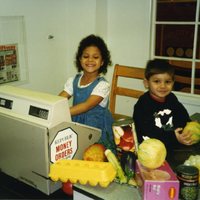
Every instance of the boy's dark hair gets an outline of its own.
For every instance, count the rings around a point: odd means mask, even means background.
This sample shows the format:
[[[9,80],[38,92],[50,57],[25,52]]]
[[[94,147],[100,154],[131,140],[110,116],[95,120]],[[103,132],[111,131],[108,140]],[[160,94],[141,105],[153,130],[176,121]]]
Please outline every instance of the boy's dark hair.
[[[96,36],[92,34],[82,39],[79,45],[78,50],[76,54],[76,58],[75,63],[78,70],[78,72],[82,71],[83,69],[80,62],[80,59],[85,48],[92,46],[94,46],[98,48],[100,50],[103,61],[103,65],[100,67],[99,72],[100,73],[106,74],[107,72],[107,67],[112,64],[110,53],[110,52],[107,47],[107,46],[102,38],[98,36]]]
[[[155,59],[153,60],[149,60],[147,63],[147,65],[145,71],[145,77],[148,81],[150,77],[155,74],[160,74],[167,73],[172,76],[173,81],[174,79],[174,75],[175,71],[172,65],[166,60],[159,59]]]

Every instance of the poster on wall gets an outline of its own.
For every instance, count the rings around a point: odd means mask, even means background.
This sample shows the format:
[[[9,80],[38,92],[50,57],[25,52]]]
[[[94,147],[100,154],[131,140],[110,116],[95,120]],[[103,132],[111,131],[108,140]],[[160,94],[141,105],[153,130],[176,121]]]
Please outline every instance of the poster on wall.
[[[17,53],[17,44],[12,44],[8,45],[0,45],[0,84],[5,83],[16,81],[20,80],[19,79],[19,70]]]

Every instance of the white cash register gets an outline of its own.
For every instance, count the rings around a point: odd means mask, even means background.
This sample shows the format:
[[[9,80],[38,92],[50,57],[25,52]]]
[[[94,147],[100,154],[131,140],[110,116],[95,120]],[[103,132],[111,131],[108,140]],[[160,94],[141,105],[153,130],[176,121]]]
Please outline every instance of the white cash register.
[[[83,153],[86,148],[100,139],[101,135],[101,130],[81,124],[72,122],[67,99],[63,97],[7,85],[0,86],[0,171],[21,181],[39,190],[48,195],[58,190],[61,186],[61,182],[52,182],[49,178],[49,174],[50,164],[55,162],[60,159],[82,159]]]

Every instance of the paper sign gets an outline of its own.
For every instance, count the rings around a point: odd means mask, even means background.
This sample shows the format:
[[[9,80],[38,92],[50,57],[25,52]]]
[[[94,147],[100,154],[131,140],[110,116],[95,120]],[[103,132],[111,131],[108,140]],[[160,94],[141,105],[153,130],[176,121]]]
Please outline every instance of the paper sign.
[[[67,129],[62,130],[58,132],[56,136],[50,146],[51,158],[51,162],[56,162],[57,160],[64,159],[72,159],[76,152],[78,147],[77,142],[77,136],[76,132],[74,132],[71,128],[67,128]]]

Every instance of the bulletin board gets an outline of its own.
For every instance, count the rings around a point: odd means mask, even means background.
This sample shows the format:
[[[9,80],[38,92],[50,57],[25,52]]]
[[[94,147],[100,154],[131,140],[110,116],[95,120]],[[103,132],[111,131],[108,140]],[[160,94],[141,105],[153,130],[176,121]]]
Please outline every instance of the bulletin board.
[[[26,46],[25,28],[25,24],[24,17],[22,16],[0,16],[0,85],[2,84],[9,83],[18,84],[20,83],[28,80],[28,70]]]

